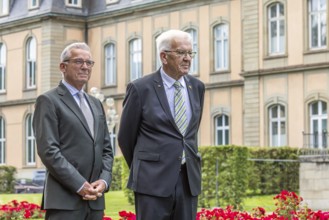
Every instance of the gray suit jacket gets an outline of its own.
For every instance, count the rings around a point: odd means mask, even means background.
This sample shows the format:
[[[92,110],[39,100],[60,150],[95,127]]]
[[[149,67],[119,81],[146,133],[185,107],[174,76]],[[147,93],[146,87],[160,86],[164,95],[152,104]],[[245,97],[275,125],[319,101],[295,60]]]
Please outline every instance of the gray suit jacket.
[[[188,179],[192,195],[198,195],[201,191],[201,158],[198,152],[197,134],[202,114],[205,88],[203,83],[190,75],[184,76],[187,86],[191,107],[192,115],[184,138],[179,131],[171,114],[162,79],[159,71],[131,82],[128,86],[126,96],[123,105],[123,109],[118,136],[118,142],[126,161],[130,168],[130,174],[128,182],[128,187],[136,192],[151,195],[162,197],[168,197],[173,191],[180,173],[182,151],[185,150]]]
[[[33,127],[37,145],[37,150],[40,157],[47,170],[42,206],[45,209],[55,209],[70,210],[82,208],[85,203],[77,192],[85,181],[92,182],[101,179],[105,180],[110,187],[112,175],[113,154],[104,112],[102,105],[97,99],[91,96],[87,98],[94,116],[94,132],[95,136],[93,139],[86,121],[79,107],[73,97],[64,85],[61,82],[58,87],[53,89],[38,97],[36,103],[33,121]],[[104,196],[94,201],[89,201],[90,207],[96,210],[103,210],[105,207]]]

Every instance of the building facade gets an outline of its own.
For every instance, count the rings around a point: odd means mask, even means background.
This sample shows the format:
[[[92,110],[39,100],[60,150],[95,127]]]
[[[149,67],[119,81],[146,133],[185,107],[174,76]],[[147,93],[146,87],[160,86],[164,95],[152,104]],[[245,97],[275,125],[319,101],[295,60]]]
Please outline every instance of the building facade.
[[[131,81],[157,70],[161,65],[157,57],[155,39],[164,31],[171,29],[179,29],[189,32],[193,39],[193,47],[197,54],[193,60],[190,73],[204,82],[206,86],[204,110],[199,135],[200,146],[224,145],[228,144],[265,147],[277,147],[282,146],[326,148],[327,144],[329,85],[328,0],[164,0],[0,0],[0,164],[18,167],[18,177],[29,177],[33,170],[44,168],[37,154],[32,128],[32,121],[36,97],[46,91],[58,85],[62,77],[59,68],[59,59],[62,49],[70,43],[77,41],[86,41],[91,48],[95,62],[91,79],[86,88],[87,92],[93,87],[99,88],[105,96],[114,98],[116,110],[120,116],[126,86]],[[114,143],[115,137],[116,125],[112,135]],[[114,144],[118,155],[118,146]]]

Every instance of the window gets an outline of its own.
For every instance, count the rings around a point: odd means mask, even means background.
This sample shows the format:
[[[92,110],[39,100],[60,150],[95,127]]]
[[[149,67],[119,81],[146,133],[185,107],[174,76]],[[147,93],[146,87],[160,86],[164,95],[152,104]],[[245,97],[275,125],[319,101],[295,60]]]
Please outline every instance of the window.
[[[4,147],[6,147],[5,130],[5,122],[3,118],[4,117],[0,117],[0,165],[5,164],[6,161],[5,160],[6,150],[5,152],[6,148]]]
[[[215,71],[219,71],[228,70],[228,43],[228,25],[226,24],[221,24],[214,27],[214,54],[215,64],[214,62],[215,67]]]
[[[120,0],[106,0],[107,5],[108,4],[112,4],[118,2]]]
[[[312,146],[315,148],[327,148],[328,143],[327,142],[327,121],[328,117],[327,112],[327,103],[326,103],[322,101],[317,101],[310,104],[310,127],[311,131],[310,140],[310,146]]]
[[[112,131],[109,132],[110,134],[111,145],[113,150],[113,155],[116,155],[116,130],[115,126],[112,130]]]
[[[29,9],[34,9],[39,7],[39,0],[29,0]]]
[[[155,42],[156,54],[156,70],[157,70],[162,66],[162,62],[161,61],[159,52],[156,44],[156,40],[154,42]],[[155,38],[156,39],[157,39],[158,36],[160,36],[160,34]]]
[[[9,0],[0,0],[0,16],[7,15],[9,14]]]
[[[26,164],[29,165],[35,165],[36,161],[35,154],[35,140],[33,131],[32,126],[33,115],[32,114],[28,114],[25,121],[26,143]]]
[[[5,92],[6,88],[6,67],[6,46],[4,44],[0,43],[0,93],[3,92]]]
[[[216,117],[215,118],[215,144],[218,145],[225,145],[229,144],[229,117],[226,115],[220,115]]]
[[[36,86],[36,41],[34,37],[32,37],[28,39],[26,46],[26,88],[28,89],[35,88]]]
[[[284,146],[287,144],[286,141],[286,118],[285,107],[281,105],[275,105],[269,108],[269,130],[270,136],[269,134],[270,142],[270,146]]]
[[[66,5],[69,6],[77,7],[81,7],[81,0],[66,0]]]
[[[270,5],[268,9],[268,25],[269,47],[269,53],[270,55],[281,54],[285,52],[285,22],[284,7],[282,3],[275,3],[271,5]]]
[[[130,81],[132,81],[141,77],[142,75],[142,54],[141,39],[134,39],[129,42],[130,57]]]
[[[190,34],[192,38],[192,50],[197,52],[198,50],[198,42],[197,31],[194,29],[191,28],[186,30],[186,32]],[[189,73],[193,75],[196,75],[198,70],[198,54],[196,54],[196,56],[192,59],[190,71]]]
[[[326,46],[327,32],[327,0],[310,0],[308,1],[309,19],[309,47],[312,49],[324,48]]]
[[[115,45],[112,43],[108,43],[110,44],[105,45],[105,85],[115,85],[116,83],[116,54]]]

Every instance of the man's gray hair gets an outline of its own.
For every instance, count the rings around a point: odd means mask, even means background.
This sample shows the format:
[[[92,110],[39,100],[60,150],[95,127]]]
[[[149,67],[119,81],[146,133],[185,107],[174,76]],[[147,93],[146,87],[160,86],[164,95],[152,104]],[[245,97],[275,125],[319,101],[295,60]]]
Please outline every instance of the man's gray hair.
[[[172,44],[174,39],[178,38],[182,38],[187,40],[188,41],[192,44],[192,37],[189,33],[179,30],[172,29],[164,32],[156,39],[156,44],[157,46],[158,56],[162,51],[167,50],[171,50]]]
[[[68,60],[71,56],[71,51],[74,49],[80,49],[85,50],[89,52],[90,52],[90,49],[88,45],[84,42],[77,42],[70,44],[67,46],[65,48],[62,52],[60,57],[60,61],[63,62],[66,60]]]

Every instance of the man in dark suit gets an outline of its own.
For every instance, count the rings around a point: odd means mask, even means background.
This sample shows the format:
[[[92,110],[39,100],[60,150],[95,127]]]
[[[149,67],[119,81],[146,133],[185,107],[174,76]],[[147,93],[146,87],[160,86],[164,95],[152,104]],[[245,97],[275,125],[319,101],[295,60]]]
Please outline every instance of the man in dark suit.
[[[196,218],[197,206],[197,198],[201,190],[201,159],[198,150],[197,135],[202,114],[205,88],[203,83],[194,77],[188,75],[192,59],[196,53],[192,49],[192,39],[188,33],[177,30],[170,30],[161,34],[157,39],[157,45],[162,66],[158,71],[131,82],[127,87],[127,92],[123,104],[123,110],[119,129],[118,142],[124,157],[130,169],[130,174],[127,186],[135,192],[135,207],[138,220],[192,220]]]
[[[101,102],[95,98],[87,95],[82,89],[90,78],[93,64],[90,50],[86,43],[73,43],[66,47],[61,54],[60,71],[62,72],[63,78],[58,87],[51,90],[39,96],[36,101],[33,126],[37,144],[37,150],[40,157],[47,170],[44,192],[43,193],[42,208],[46,210],[46,219],[55,220],[73,219],[78,220],[101,220],[104,214],[105,204],[103,193],[108,191],[112,177],[113,154],[103,108]]]

